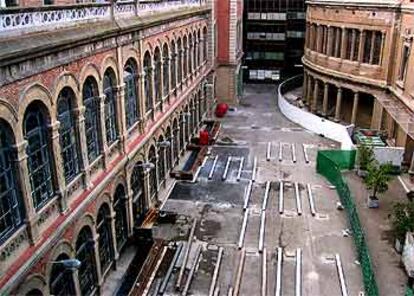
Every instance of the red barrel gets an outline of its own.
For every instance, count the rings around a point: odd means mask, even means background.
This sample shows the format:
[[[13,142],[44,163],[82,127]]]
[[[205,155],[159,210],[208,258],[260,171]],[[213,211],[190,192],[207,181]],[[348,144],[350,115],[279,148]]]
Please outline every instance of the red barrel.
[[[201,130],[199,134],[199,144],[202,145],[208,145],[209,141],[209,135],[208,131],[202,130]]]
[[[215,115],[220,118],[221,118],[222,116],[223,118],[226,113],[228,109],[228,105],[224,103],[219,103],[221,104],[218,104],[216,108]]]

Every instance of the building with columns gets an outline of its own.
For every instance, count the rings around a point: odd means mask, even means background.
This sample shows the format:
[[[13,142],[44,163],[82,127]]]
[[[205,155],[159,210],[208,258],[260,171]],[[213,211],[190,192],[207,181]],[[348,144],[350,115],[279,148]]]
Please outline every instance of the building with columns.
[[[106,278],[117,268],[117,263],[123,255],[126,245],[148,214],[160,205],[160,193],[165,189],[170,170],[177,164],[193,134],[197,133],[204,119],[209,117],[215,104],[215,70],[212,6],[215,2],[195,0],[168,1],[160,0],[73,4],[66,6],[6,8],[0,14],[0,294],[33,295],[91,295],[100,294]],[[57,262],[73,258],[80,260],[81,266],[76,270],[62,268]]]
[[[414,15],[414,3],[410,1],[400,1],[392,0],[376,1],[366,0],[362,1],[310,0],[307,4],[305,53],[303,58],[304,70],[304,87],[303,98],[311,111],[325,117],[347,124],[354,124],[358,127],[375,129],[384,131],[387,135],[389,146],[405,147],[404,162],[410,164],[414,150],[414,99],[414,76],[410,75],[414,66],[412,50]]]

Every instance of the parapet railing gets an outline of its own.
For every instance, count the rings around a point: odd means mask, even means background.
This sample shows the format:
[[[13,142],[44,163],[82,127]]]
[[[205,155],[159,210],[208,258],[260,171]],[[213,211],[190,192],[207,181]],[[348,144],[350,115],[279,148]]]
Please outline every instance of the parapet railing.
[[[76,25],[80,23],[100,21],[136,16],[140,17],[170,11],[175,11],[187,8],[206,6],[206,0],[180,0],[142,1],[137,0],[135,1],[126,1],[78,4],[74,5],[33,7],[15,8],[8,8],[0,9],[0,36],[5,36],[14,35],[14,33],[29,32],[45,30],[49,27],[62,27]]]

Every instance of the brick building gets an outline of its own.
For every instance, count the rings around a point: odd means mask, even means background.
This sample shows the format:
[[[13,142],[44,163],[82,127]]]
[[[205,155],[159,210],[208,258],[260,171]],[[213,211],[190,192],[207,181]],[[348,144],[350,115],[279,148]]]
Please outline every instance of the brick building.
[[[409,165],[414,151],[414,136],[413,119],[414,103],[413,99],[414,87],[414,76],[410,76],[414,63],[411,47],[413,39],[414,3],[407,1],[386,0],[382,1],[314,1],[307,1],[308,7],[306,21],[306,43],[303,61],[305,71],[304,82],[304,98],[312,111],[341,122],[354,124],[359,127],[383,130],[387,135],[389,145],[405,148],[404,161]]]
[[[91,295],[100,293],[107,277],[115,269],[129,241],[146,217],[159,206],[161,194],[166,191],[169,172],[180,160],[187,144],[206,118],[210,117],[216,101],[215,81],[229,81],[228,93],[223,85],[218,87],[224,98],[233,100],[239,54],[225,54],[216,61],[216,47],[222,48],[212,40],[218,31],[216,16],[215,2],[200,0],[83,3],[76,4],[61,0],[49,2],[4,0],[0,6],[18,6],[0,10],[0,294],[37,295]],[[240,25],[241,6],[229,1],[238,8],[227,22],[229,34],[227,45],[242,51],[231,31]],[[66,269],[55,263],[73,258],[81,261],[79,270]],[[218,42],[224,42],[220,35]]]

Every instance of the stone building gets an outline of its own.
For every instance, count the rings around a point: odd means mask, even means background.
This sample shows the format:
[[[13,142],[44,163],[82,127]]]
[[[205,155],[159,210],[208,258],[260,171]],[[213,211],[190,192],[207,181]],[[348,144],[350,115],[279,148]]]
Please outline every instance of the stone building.
[[[358,127],[376,129],[386,132],[389,146],[405,147],[404,161],[409,165],[414,149],[413,111],[414,77],[410,75],[414,66],[412,50],[414,15],[414,3],[410,1],[385,0],[381,1],[341,1],[309,0],[307,4],[305,53],[303,58],[304,70],[304,99],[312,111],[326,117],[349,124],[354,124]]]
[[[136,228],[140,227],[147,214],[159,205],[159,195],[165,190],[169,172],[178,162],[188,142],[215,105],[215,62],[213,2],[202,0],[116,2],[88,3],[46,7],[21,7],[40,4],[32,1],[12,2],[6,0],[3,5],[21,5],[0,11],[0,294],[37,295],[88,295],[99,294],[106,278],[114,270]],[[68,270],[54,263],[74,257],[82,262],[79,270]]]

